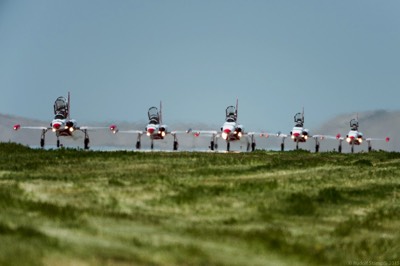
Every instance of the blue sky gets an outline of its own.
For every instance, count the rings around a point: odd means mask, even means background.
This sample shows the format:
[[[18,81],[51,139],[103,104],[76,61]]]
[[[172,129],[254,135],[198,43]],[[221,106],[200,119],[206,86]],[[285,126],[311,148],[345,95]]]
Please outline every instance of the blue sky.
[[[72,92],[71,115],[79,121],[144,121],[149,107],[163,102],[164,121],[172,127],[181,122],[193,122],[219,124],[223,122],[225,108],[239,98],[239,121],[249,130],[288,131],[293,125],[293,115],[304,106],[306,113],[305,125],[312,129],[338,114],[380,109],[398,110],[400,95],[400,1],[269,1],[265,0],[243,1],[228,0],[197,1],[81,0],[0,0],[0,113],[50,120],[52,116],[52,105],[56,97]]]

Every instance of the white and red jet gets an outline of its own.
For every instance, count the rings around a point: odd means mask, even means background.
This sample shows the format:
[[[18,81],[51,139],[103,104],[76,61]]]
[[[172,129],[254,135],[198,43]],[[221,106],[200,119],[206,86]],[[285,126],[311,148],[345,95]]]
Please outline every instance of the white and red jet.
[[[138,134],[136,145],[136,149],[141,149],[141,137],[144,133],[150,138],[151,142],[151,149],[155,148],[154,147],[154,140],[161,140],[165,138],[169,134],[174,137],[173,144],[173,150],[178,150],[178,140],[176,135],[179,134],[186,133],[186,131],[169,131],[167,125],[162,123],[162,102],[160,102],[160,108],[158,111],[157,107],[150,107],[148,111],[148,117],[149,121],[144,130],[119,130],[115,125],[110,128],[113,132]]]
[[[271,136],[279,137],[282,138],[281,147],[281,151],[284,151],[285,143],[284,143],[286,138],[290,137],[296,144],[296,149],[299,149],[299,143],[305,143],[309,138],[313,138],[315,141],[315,152],[319,152],[320,144],[320,140],[322,140],[326,138],[329,138],[329,136],[321,135],[311,135],[309,130],[305,128],[304,127],[304,109],[303,107],[302,113],[296,113],[294,117],[294,119],[295,125],[290,133],[291,134],[283,134],[280,132],[274,135],[275,134],[266,135],[266,137]]]
[[[50,127],[36,126],[22,126],[19,124],[14,125],[13,129],[17,131],[17,130],[22,129],[38,129],[42,131],[41,135],[40,144],[42,148],[45,146],[45,135],[49,130],[55,133],[57,138],[57,147],[60,147],[60,141],[59,137],[73,137],[75,131],[80,131],[84,133],[84,148],[87,149],[89,148],[89,139],[88,130],[100,129],[104,129],[108,127],[98,127],[78,126],[76,120],[70,118],[70,94],[68,91],[68,101],[65,97],[61,96],[56,99],[54,103],[54,118],[50,124]],[[112,131],[112,126],[110,128]]]
[[[212,130],[195,130],[189,129],[190,133],[191,131],[195,137],[199,137],[201,135],[211,135],[210,149],[213,150],[218,148],[217,142],[217,138],[221,138],[226,141],[227,145],[227,151],[230,151],[230,143],[233,141],[238,141],[245,137],[247,144],[247,150],[255,150],[256,145],[254,137],[256,133],[252,132],[245,133],[244,126],[238,123],[238,100],[236,100],[236,106],[228,106],[225,111],[225,121],[221,128],[220,132]]]
[[[364,136],[362,132],[358,131],[359,124],[358,120],[358,116],[357,114],[357,118],[350,121],[350,130],[346,136],[345,138],[340,135],[342,134],[337,134],[336,138],[340,141],[339,142],[338,152],[342,152],[342,141],[345,140],[351,147],[351,153],[355,152],[354,151],[354,146],[356,145],[360,145],[362,144],[364,140],[368,143],[368,151],[372,151],[371,141],[381,141],[383,140],[389,143],[390,139],[389,137],[383,138],[364,138]]]

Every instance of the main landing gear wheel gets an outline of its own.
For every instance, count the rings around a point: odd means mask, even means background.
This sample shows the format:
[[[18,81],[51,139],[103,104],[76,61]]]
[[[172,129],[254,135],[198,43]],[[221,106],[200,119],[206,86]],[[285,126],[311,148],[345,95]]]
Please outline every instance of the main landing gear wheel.
[[[340,144],[338,147],[338,152],[341,153],[342,151],[342,146]]]
[[[141,149],[141,143],[142,142],[138,141],[136,143],[136,149]]]
[[[315,147],[315,152],[318,153],[319,151],[319,147],[318,143]]]
[[[60,141],[61,140],[57,139],[57,148],[61,147],[60,146]]]
[[[85,150],[89,149],[89,143],[90,141],[88,137],[85,137],[84,142],[84,148]]]
[[[281,143],[281,152],[285,151],[284,150],[284,143]]]
[[[45,135],[47,131],[48,130],[43,129],[45,130],[42,130],[41,138],[40,143],[40,147],[43,148],[44,148],[45,144]]]
[[[174,141],[173,145],[173,149],[174,151],[178,150],[178,142],[176,141]]]
[[[254,153],[256,145],[256,144],[254,141],[251,145],[252,150]]]
[[[214,141],[211,141],[210,144],[210,150],[214,150]]]
[[[230,142],[227,142],[227,151],[230,151]]]

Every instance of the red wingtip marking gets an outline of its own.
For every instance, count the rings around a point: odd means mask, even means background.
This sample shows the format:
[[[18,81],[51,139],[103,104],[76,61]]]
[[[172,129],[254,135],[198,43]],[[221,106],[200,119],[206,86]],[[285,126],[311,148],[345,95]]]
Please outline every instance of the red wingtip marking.
[[[19,124],[15,124],[17,125],[14,125],[13,129],[16,130],[20,129],[20,125]]]
[[[340,133],[336,135],[336,139],[338,139],[342,136],[341,135]]]
[[[385,142],[387,142],[391,141],[390,140],[389,136],[388,138],[387,136],[385,140],[387,141]]]

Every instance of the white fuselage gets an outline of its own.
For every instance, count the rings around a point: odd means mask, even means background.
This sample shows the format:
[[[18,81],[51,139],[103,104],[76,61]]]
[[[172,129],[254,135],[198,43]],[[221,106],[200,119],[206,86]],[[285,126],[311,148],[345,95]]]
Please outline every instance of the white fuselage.
[[[53,119],[51,123],[51,127],[52,131],[56,133],[57,136],[71,136],[74,131],[76,130],[77,126],[77,124],[75,120],[60,119],[56,118],[54,119]]]
[[[168,132],[168,129],[167,125],[153,124],[148,124],[146,127],[146,135],[150,137],[150,139],[164,139],[164,138]]]
[[[293,127],[292,131],[291,132],[291,138],[292,138],[294,142],[306,142],[309,136],[309,132],[308,129],[304,129],[303,127]]]
[[[221,128],[221,136],[224,140],[231,141],[240,140],[244,133],[244,127],[241,125],[239,125],[235,122],[225,122]]]
[[[363,134],[360,132],[356,130],[350,130],[347,136],[346,137],[346,142],[347,142],[351,145],[360,145],[362,143],[363,139]]]

